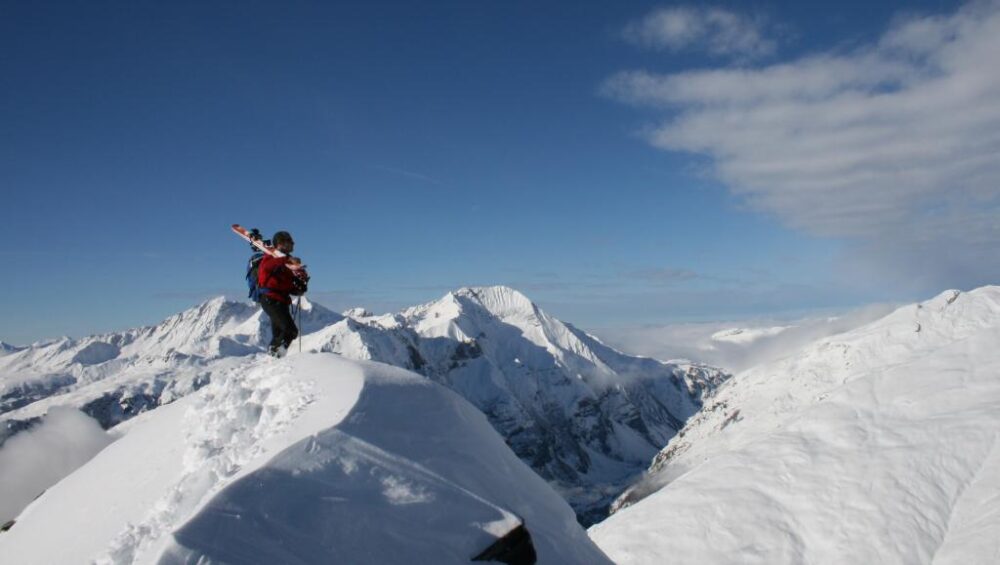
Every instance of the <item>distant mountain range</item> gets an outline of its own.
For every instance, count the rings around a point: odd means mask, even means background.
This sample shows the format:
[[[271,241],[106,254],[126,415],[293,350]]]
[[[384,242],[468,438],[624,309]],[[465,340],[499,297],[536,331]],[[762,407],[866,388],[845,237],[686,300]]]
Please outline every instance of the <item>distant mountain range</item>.
[[[515,453],[570,501],[582,523],[589,524],[606,516],[608,505],[648,466],[649,462],[702,406],[702,402],[730,376],[720,369],[691,362],[666,362],[622,354],[577,328],[549,316],[518,291],[504,286],[459,289],[434,302],[379,317],[358,308],[339,314],[303,300],[301,351],[332,352],[351,359],[371,360],[410,369],[454,390],[482,411]],[[4,346],[0,359],[0,440],[29,427],[52,405],[78,406],[107,428],[206,386],[214,376],[239,365],[246,356],[260,355],[270,335],[267,321],[255,305],[216,298],[152,326],[80,339],[64,338],[23,348]]]

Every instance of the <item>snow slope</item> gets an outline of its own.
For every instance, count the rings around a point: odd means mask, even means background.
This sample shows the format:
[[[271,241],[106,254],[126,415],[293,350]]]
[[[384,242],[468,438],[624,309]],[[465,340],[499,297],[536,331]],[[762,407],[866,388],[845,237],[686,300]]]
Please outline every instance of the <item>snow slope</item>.
[[[331,354],[303,354],[276,361],[256,355],[212,378],[211,384],[176,402],[141,415],[117,427],[125,435],[31,504],[8,533],[0,534],[0,554],[5,562],[25,564],[76,563],[252,562],[265,563],[465,563],[523,520],[532,538],[540,563],[608,563],[579,526],[570,507],[508,449],[480,412],[452,392],[410,372],[380,364],[350,361]]]
[[[791,357],[748,370],[729,380],[657,457],[646,480],[621,498],[622,509],[589,531],[591,536],[617,563],[659,563],[666,554],[680,563],[996,563],[1000,557],[1000,513],[996,506],[1000,482],[1000,287],[986,287],[964,294],[951,290],[924,303],[903,307],[883,319],[835,337],[821,340]]]

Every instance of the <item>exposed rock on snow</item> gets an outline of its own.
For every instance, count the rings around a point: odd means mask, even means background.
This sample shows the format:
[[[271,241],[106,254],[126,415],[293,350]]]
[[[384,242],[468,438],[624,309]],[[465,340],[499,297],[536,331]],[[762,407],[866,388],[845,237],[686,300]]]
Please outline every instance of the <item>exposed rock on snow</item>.
[[[345,317],[359,319],[369,318],[375,316],[372,312],[364,308],[358,307],[346,310],[341,314]]]

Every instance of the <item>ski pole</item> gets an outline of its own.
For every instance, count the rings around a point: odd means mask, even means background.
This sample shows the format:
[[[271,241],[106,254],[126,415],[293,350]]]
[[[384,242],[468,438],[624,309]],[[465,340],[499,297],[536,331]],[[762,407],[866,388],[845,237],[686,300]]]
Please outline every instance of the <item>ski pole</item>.
[[[301,316],[301,295],[299,295],[297,299],[296,314],[296,325],[299,331],[299,352],[301,355],[302,349],[302,339]]]

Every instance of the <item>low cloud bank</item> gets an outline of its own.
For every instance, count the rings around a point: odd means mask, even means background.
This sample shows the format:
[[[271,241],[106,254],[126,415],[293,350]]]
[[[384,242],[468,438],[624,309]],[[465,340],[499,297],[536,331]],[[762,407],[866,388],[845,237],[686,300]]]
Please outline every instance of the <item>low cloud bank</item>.
[[[765,320],[751,320],[720,322],[688,323],[659,326],[607,328],[595,332],[607,343],[625,352],[665,360],[683,358],[718,366],[733,372],[738,372],[763,363],[790,355],[812,342],[854,329],[883,317],[896,308],[890,305],[871,305],[835,316],[800,319],[795,321]],[[745,333],[754,337],[741,340],[722,340],[712,337],[717,333],[733,329],[749,330]],[[770,328],[785,328],[770,334],[761,330]]]
[[[29,431],[23,432],[8,440],[0,451],[0,524],[13,519],[38,495],[81,466],[114,440],[102,429],[97,422],[76,409],[65,407],[53,407],[38,426]]]

